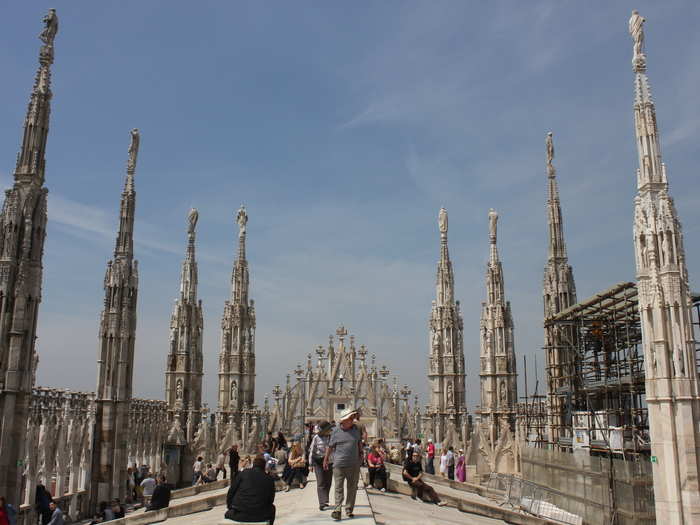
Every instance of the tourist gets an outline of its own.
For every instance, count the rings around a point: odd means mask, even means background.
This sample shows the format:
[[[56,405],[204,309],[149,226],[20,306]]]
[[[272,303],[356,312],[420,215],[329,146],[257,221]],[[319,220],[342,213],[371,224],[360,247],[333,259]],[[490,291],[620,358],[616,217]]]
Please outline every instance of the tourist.
[[[439,470],[440,476],[445,477],[447,476],[447,451],[448,450],[444,449],[441,452],[440,459],[440,463]]]
[[[52,512],[50,508],[50,504],[53,500],[51,494],[48,492],[43,484],[39,484],[36,489],[35,502],[37,512],[41,518],[41,525],[47,525],[52,517]]]
[[[455,455],[452,446],[449,446],[446,455],[447,476],[449,480],[454,480],[455,462]]]
[[[286,439],[281,430],[278,433],[276,440],[277,444],[277,450],[282,449],[286,451],[288,447]]]
[[[0,496],[0,525],[16,525],[17,512],[14,506],[7,503],[5,497]]]
[[[57,505],[53,500],[49,505],[52,514],[48,525],[64,525],[65,523],[62,510]]]
[[[202,475],[203,465],[203,457],[199,455],[193,465],[193,476],[192,485],[197,485]]]
[[[114,518],[117,519],[123,518],[125,516],[125,512],[124,508],[121,504],[120,500],[118,498],[113,500],[111,504],[112,510],[114,514]]]
[[[399,449],[395,446],[393,444],[390,449],[389,455],[389,459],[391,463],[396,464],[401,464],[401,453]]]
[[[411,499],[419,498],[423,501],[435,503],[440,506],[446,505],[442,502],[434,489],[422,480],[422,469],[420,456],[414,452],[411,459],[406,460],[402,473],[403,479],[411,486],[412,490]]]
[[[346,514],[350,518],[354,517],[354,508],[360,469],[362,454],[361,432],[354,423],[354,418],[356,413],[355,409],[346,409],[340,416],[340,425],[334,429],[331,435],[324,460],[324,469],[329,469],[332,462],[333,466],[333,482],[335,486],[335,508],[331,515],[334,520],[340,520],[344,497],[344,485],[347,484],[347,497],[345,501]],[[331,452],[334,456],[331,462]]]
[[[264,472],[265,466],[265,459],[261,456],[257,456],[253,461],[253,468],[242,471],[232,480],[227,495],[227,510],[225,517],[230,520],[246,522],[268,521],[269,525],[273,525],[275,517],[275,508],[274,504],[275,488],[273,479]]]
[[[298,480],[300,488],[304,488],[306,484],[304,478],[307,466],[304,451],[300,442],[295,442],[292,446],[288,461],[289,468],[286,475],[283,480],[286,484],[285,491],[289,491],[294,480]]]
[[[158,483],[154,490],[149,507],[145,510],[157,510],[168,507],[171,496],[171,486],[166,481],[166,477],[162,475],[158,477]]]
[[[411,440],[407,438],[406,445],[404,451],[405,455],[403,460],[410,459],[412,454],[413,448],[413,444]]]
[[[115,519],[114,513],[112,507],[106,501],[102,501],[99,505],[99,510],[98,519],[100,520],[95,523],[104,522],[111,521]]]
[[[464,451],[460,448],[457,460],[455,470],[455,474],[458,481],[462,482],[466,482],[466,471]]]
[[[145,506],[148,506],[156,485],[156,481],[149,472],[141,483],[141,487],[143,492],[143,500]]]
[[[275,472],[277,473],[279,468],[282,468],[282,472],[286,471],[288,457],[286,440],[284,447],[278,447],[274,455],[275,457],[275,463],[276,467]]]
[[[218,455],[216,463],[216,478],[214,479],[218,479],[219,472],[223,472],[223,478],[221,479],[226,479],[225,458],[224,451],[223,451]]]
[[[332,481],[332,467],[324,470],[323,462],[330,438],[330,434],[332,427],[328,421],[322,421],[318,426],[318,431],[311,443],[308,462],[309,466],[313,467],[316,479],[317,487],[317,493],[320,510],[326,510],[329,506],[329,493]]]
[[[413,446],[413,452],[417,452],[422,459],[423,457],[423,448],[421,444],[421,440],[417,438]]]
[[[212,482],[216,480],[216,470],[211,463],[208,463],[202,473],[198,485]]]
[[[386,492],[386,468],[384,464],[384,459],[380,451],[378,444],[372,446],[370,453],[367,456],[367,463],[369,474],[369,486],[375,488],[376,488],[375,483],[378,479],[381,492]]]
[[[431,438],[429,438],[427,447],[426,452],[426,468],[425,470],[427,474],[435,475],[434,463],[435,453],[435,446]]]
[[[229,451],[229,463],[230,477],[232,481],[238,473],[239,467],[240,457],[238,453],[238,444],[233,444]]]
[[[131,467],[127,468],[126,493],[126,502],[129,503],[134,502],[136,494],[135,493],[135,482],[133,469]]]

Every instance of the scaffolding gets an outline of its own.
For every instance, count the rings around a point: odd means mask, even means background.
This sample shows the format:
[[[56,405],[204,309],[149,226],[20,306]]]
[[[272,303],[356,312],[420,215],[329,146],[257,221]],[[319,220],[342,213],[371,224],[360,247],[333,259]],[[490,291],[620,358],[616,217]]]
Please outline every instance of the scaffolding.
[[[576,304],[545,320],[547,369],[549,392],[549,444],[562,450],[587,449],[592,453],[609,452],[621,454],[650,454],[648,412],[645,400],[645,378],[636,284],[623,282],[582,302]]]

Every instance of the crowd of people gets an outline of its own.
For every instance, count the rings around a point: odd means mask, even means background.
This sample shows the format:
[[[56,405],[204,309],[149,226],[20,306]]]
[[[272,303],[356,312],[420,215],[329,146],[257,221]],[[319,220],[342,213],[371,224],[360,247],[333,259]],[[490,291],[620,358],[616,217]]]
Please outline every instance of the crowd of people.
[[[204,457],[198,455],[192,467],[192,485],[205,484],[230,477],[226,518],[238,521],[267,521],[272,525],[275,518],[274,500],[277,481],[281,482],[281,489],[289,492],[296,484],[301,489],[305,489],[310,471],[314,472],[320,512],[331,509],[331,518],[340,520],[344,509],[347,517],[353,518],[360,467],[366,465],[369,475],[368,487],[385,493],[387,489],[387,463],[402,465],[402,477],[412,488],[412,498],[439,505],[444,504],[432,487],[425,482],[423,473],[435,475],[436,459],[439,475],[451,480],[466,481],[465,455],[461,449],[456,453],[451,446],[439,451],[430,438],[424,446],[420,439],[407,440],[400,446],[392,445],[388,451],[383,438],[368,444],[367,431],[359,421],[361,415],[358,410],[347,409],[340,416],[339,421],[309,423],[303,433],[287,440],[281,431],[275,437],[270,431],[258,446],[256,454],[241,457],[237,444],[219,454],[213,462],[206,462]],[[158,510],[169,506],[172,488],[164,475],[153,475],[147,465],[133,466],[127,469],[126,491],[128,504],[141,504],[148,510]],[[63,514],[44,485],[37,485],[36,508],[42,525],[64,525]],[[91,523],[100,523],[125,517],[125,506],[117,499],[99,502],[99,511]],[[0,496],[0,525],[16,525],[17,510]],[[330,504],[330,493],[334,485],[334,503]]]

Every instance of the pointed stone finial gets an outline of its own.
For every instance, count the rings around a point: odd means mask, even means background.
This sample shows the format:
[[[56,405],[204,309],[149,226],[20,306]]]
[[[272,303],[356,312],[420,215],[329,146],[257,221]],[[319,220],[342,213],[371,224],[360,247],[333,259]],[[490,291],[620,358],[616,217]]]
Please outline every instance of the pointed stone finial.
[[[491,244],[496,244],[497,240],[497,228],[498,214],[492,207],[489,211],[489,238]]]
[[[247,215],[245,206],[242,204],[238,211],[236,220],[238,224],[239,228],[239,236],[243,237],[246,233],[246,226],[248,221],[248,217]]]
[[[135,128],[130,131],[131,139],[130,145],[128,151],[129,158],[127,162],[127,171],[132,174],[134,173],[136,166],[137,158],[139,150],[140,140],[140,134],[138,129]]]
[[[39,36],[40,40],[47,46],[52,46],[56,35],[58,30],[58,18],[56,14],[56,10],[52,8],[48,12],[43,19],[45,26]]]
[[[628,23],[628,29],[634,43],[633,52],[633,70],[636,72],[644,72],[646,69],[646,58],[644,54],[644,30],[643,25],[646,20],[641,16],[639,14],[637,10],[633,10]]]
[[[448,217],[447,210],[442,206],[439,213],[439,229],[442,237],[446,237],[448,230]]]
[[[195,233],[196,227],[198,220],[198,213],[197,209],[193,208],[188,212],[188,234],[192,237]]]

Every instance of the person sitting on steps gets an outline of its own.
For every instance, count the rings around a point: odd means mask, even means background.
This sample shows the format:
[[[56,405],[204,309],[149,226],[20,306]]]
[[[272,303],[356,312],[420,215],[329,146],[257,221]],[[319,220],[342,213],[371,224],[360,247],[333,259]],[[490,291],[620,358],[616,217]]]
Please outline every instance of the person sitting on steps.
[[[434,489],[422,480],[423,475],[420,455],[414,451],[411,458],[405,461],[402,475],[404,480],[411,486],[412,490],[411,498],[414,499],[418,498],[426,502],[431,502],[443,507],[446,503],[441,501]]]
[[[272,477],[265,473],[266,462],[263,456],[257,455],[253,461],[253,468],[242,470],[233,480],[227,494],[227,511],[225,515],[226,519],[243,522],[251,522],[268,521],[269,525],[273,525],[276,511],[274,504],[275,492],[275,486]]]

